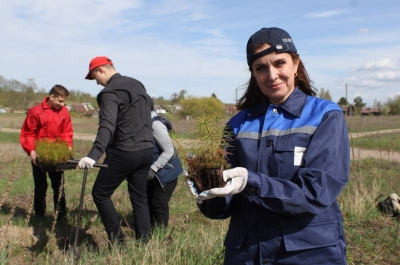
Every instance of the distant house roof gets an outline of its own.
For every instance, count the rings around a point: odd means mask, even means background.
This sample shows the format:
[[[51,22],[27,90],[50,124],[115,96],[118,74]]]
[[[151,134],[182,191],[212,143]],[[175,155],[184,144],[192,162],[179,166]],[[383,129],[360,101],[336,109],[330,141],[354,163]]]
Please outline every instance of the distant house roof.
[[[226,112],[230,113],[234,113],[238,111],[237,110],[235,106],[236,105],[225,105],[225,108]]]
[[[80,112],[78,113],[83,113],[84,116],[94,116],[98,115],[98,114],[97,110],[93,107],[91,103],[74,103],[70,105],[70,107],[71,111]]]
[[[81,104],[72,104],[71,106],[71,110],[78,112],[82,112],[84,113],[90,109],[85,105]]]
[[[181,110],[182,109],[180,105],[163,105],[162,107],[169,112],[173,113],[177,113],[176,112]]]
[[[348,105],[342,105],[340,106],[343,113],[347,116],[353,116],[355,111],[354,106],[350,104],[346,104]]]
[[[378,107],[362,107],[361,112],[361,114],[365,114],[364,115],[368,114],[379,115],[380,113],[380,108]]]
[[[92,110],[88,110],[85,114],[89,114],[90,115],[96,112],[96,110],[94,109],[90,109]]]

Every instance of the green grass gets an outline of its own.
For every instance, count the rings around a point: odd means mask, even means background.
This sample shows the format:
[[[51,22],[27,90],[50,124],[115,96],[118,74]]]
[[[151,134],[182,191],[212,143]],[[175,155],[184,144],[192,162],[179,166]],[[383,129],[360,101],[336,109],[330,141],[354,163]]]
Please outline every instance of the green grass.
[[[398,236],[400,231],[400,218],[392,218],[381,214],[376,207],[377,202],[381,201],[394,192],[400,194],[400,180],[399,176],[400,168],[400,164],[384,160],[367,159],[362,161],[353,161],[351,169],[351,179],[339,198],[340,204],[344,218],[344,223],[348,248],[348,258],[349,264],[400,264],[400,237]]]
[[[393,152],[400,152],[400,133],[387,133],[383,134],[375,134],[370,136],[360,137],[356,138],[352,140],[352,144],[353,146],[362,148],[366,149],[386,151]]]
[[[19,137],[20,137],[19,133],[5,132],[0,132],[0,142],[5,143],[19,143]]]
[[[379,117],[371,116],[355,116],[353,117],[346,117],[347,124],[348,126],[349,132],[365,132],[381,130],[394,129],[400,129],[400,120],[399,116],[383,116]]]
[[[94,169],[89,171],[84,202],[82,226],[90,228],[80,233],[79,246],[81,250],[80,264],[131,264],[132,260],[139,264],[222,264],[223,242],[229,220],[220,221],[207,219],[199,212],[181,177],[170,203],[171,213],[170,225],[167,230],[156,230],[150,243],[146,246],[138,245],[133,239],[131,208],[125,182],[121,185],[113,196],[117,211],[123,220],[127,220],[129,224],[124,224],[124,230],[128,237],[128,247],[124,249],[110,248],[107,243],[102,224],[98,217],[91,221],[98,214],[91,197],[91,189],[98,170]],[[352,162],[350,181],[338,199],[343,213],[348,249],[348,265],[369,264],[399,264],[400,240],[398,236],[400,231],[400,219],[383,216],[375,206],[378,201],[382,200],[392,192],[400,193],[400,179],[398,175],[400,164],[383,160],[368,159]],[[56,227],[55,231],[51,231],[53,221],[52,214],[51,187],[48,193],[48,218],[40,225],[31,220],[29,226],[43,229],[41,236],[42,240],[30,250],[11,243],[7,249],[0,249],[0,253],[7,253],[7,260],[18,260],[20,264],[70,264],[67,255],[63,253],[60,242],[75,232],[72,220],[76,219],[83,173],[82,169],[65,171],[65,179],[68,213],[71,223],[65,227]],[[25,223],[24,199],[28,198],[33,186],[33,181],[29,175],[29,164],[14,165],[15,172],[25,172],[25,174],[17,177],[9,194],[10,202],[4,205],[0,212],[0,224],[4,225],[8,222],[13,204],[17,204],[20,210],[11,218],[12,224],[21,227],[27,227]],[[0,193],[3,194],[11,175],[5,181],[1,179]]]
[[[128,247],[119,249],[108,245],[104,230],[91,196],[91,191],[98,169],[89,170],[84,201],[82,227],[80,231],[78,245],[81,251],[80,264],[136,264],[157,265],[162,264],[187,265],[198,264],[215,265],[223,263],[223,242],[230,220],[210,220],[203,216],[198,210],[194,200],[187,190],[184,180],[180,178],[176,189],[170,202],[170,226],[165,230],[156,230],[149,244],[145,246],[136,243],[132,229],[132,211],[125,182],[118,188],[112,197],[123,224],[123,229],[128,238]],[[21,229],[33,229],[40,238],[33,246],[26,246],[22,244],[31,239],[27,235],[23,242],[13,237],[6,238],[6,244],[0,244],[0,264],[73,264],[68,258],[68,246],[64,252],[65,241],[74,234],[83,175],[83,171],[78,169],[65,171],[65,184],[68,214],[68,224],[56,224],[53,231],[52,189],[48,188],[47,199],[47,218],[42,222],[38,222],[31,218],[27,225],[24,220],[31,215],[30,209],[33,186],[30,163],[19,144],[19,133],[0,133],[0,142],[10,144],[13,148],[0,154],[0,198],[5,199],[0,209],[0,225],[11,224]],[[339,197],[339,203],[343,214],[346,237],[348,246],[347,257],[349,265],[376,264],[385,265],[400,264],[400,219],[382,215],[376,208],[376,203],[382,200],[391,193],[400,193],[400,164],[392,161],[373,159],[367,159],[360,161],[352,161],[350,181]],[[387,146],[394,147],[399,141],[398,134],[383,134],[366,138],[355,139],[351,146],[384,150]],[[399,128],[398,121],[387,119],[394,123],[385,127],[379,119],[364,119],[369,117],[360,117],[347,122],[353,122],[354,131],[382,129],[388,127]],[[75,151],[75,159],[85,156],[92,146],[92,141],[74,141]],[[8,194],[4,194],[10,183],[11,188]],[[95,123],[88,122],[87,129]],[[85,129],[83,121],[80,129]],[[369,147],[364,146],[364,140]]]

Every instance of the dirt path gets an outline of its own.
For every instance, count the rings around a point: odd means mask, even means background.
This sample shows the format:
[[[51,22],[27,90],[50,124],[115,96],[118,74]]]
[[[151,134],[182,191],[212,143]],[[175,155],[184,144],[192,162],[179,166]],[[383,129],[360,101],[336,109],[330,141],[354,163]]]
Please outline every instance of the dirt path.
[[[364,159],[370,157],[387,159],[395,161],[400,163],[400,153],[394,152],[389,153],[384,151],[368,150],[356,148],[351,149],[351,159]],[[393,129],[391,130],[385,130],[369,132],[357,133],[349,133],[349,138],[352,139],[365,136],[378,134],[382,134],[396,132],[400,132],[400,129]],[[74,133],[74,139],[93,141],[95,140],[95,134],[85,133]],[[0,128],[0,131],[5,132],[13,132],[18,133],[21,131],[17,129],[5,128]]]
[[[400,162],[400,153],[398,152],[392,152],[373,150],[369,150],[357,148],[352,148],[351,151],[351,159],[357,159],[355,160],[364,159],[369,157],[387,159],[397,162]],[[360,137],[379,134],[391,133],[395,133],[400,132],[400,129],[392,129],[388,130],[385,130],[368,132],[358,133],[349,133],[349,137],[350,139],[354,139]]]

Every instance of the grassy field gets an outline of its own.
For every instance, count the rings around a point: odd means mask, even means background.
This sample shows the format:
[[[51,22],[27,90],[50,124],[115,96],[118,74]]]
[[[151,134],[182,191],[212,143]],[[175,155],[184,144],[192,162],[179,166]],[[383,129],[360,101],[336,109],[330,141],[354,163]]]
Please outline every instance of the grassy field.
[[[145,246],[135,243],[132,227],[132,212],[126,186],[123,182],[112,197],[122,221],[124,231],[128,238],[128,247],[119,249],[109,245],[95,206],[91,197],[91,189],[98,169],[94,169],[89,171],[84,200],[82,228],[80,232],[78,244],[80,252],[79,264],[178,264],[223,264],[223,241],[230,220],[211,220],[201,216],[181,177],[170,203],[170,226],[165,230],[155,230],[151,242]],[[53,217],[52,189],[49,187],[47,198],[48,210],[46,219],[40,223],[32,218],[32,202],[33,182],[29,160],[20,147],[18,133],[8,133],[0,132],[0,216],[0,264],[74,264],[68,253],[69,240],[74,236],[83,172],[79,170],[65,171],[65,184],[68,212],[68,222],[57,223]],[[340,196],[339,201],[343,213],[348,249],[347,256],[350,265],[368,264],[400,264],[400,219],[382,215],[376,208],[376,203],[392,193],[400,193],[400,164],[392,161],[368,159],[360,161],[352,161],[350,181]],[[347,120],[351,131],[370,131],[396,128],[400,128],[400,123],[391,117],[352,117]],[[395,134],[382,134],[378,137],[358,138],[354,140],[353,145],[377,150],[397,146],[399,136]],[[25,116],[20,114],[8,114],[0,117],[0,127],[19,129]],[[97,128],[97,121],[88,119],[73,119],[75,132],[95,132]],[[75,159],[86,155],[92,143],[87,141],[75,141]],[[191,126],[188,122],[178,125],[180,121],[173,121],[178,133],[183,133]],[[32,231],[37,237],[32,236]]]
[[[400,128],[400,116],[352,116],[350,117],[346,117],[347,122],[349,130],[349,132],[363,132],[383,130],[392,129],[396,129]]]
[[[347,122],[349,130],[349,132],[364,132],[380,130],[392,129],[396,129],[400,128],[400,116],[386,116],[382,117],[366,116],[354,116],[352,117],[346,117]],[[73,118],[73,127],[75,132],[80,133],[95,133],[98,127],[97,119],[85,118]],[[0,114],[0,128],[9,128],[20,129],[24,119],[26,116],[25,114],[13,113],[7,113],[5,114]],[[177,134],[186,134],[193,125],[194,120],[170,120]]]
[[[388,133],[384,134],[378,134],[367,136],[357,138],[353,140],[353,144],[355,147],[359,147],[365,149],[373,150],[377,150],[391,152],[400,152],[400,133]]]

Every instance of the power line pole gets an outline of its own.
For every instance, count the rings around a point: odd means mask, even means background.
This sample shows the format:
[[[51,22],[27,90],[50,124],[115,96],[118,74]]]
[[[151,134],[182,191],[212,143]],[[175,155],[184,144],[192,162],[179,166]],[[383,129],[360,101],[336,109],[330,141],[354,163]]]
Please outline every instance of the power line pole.
[[[238,101],[238,88],[236,88],[236,105]]]

